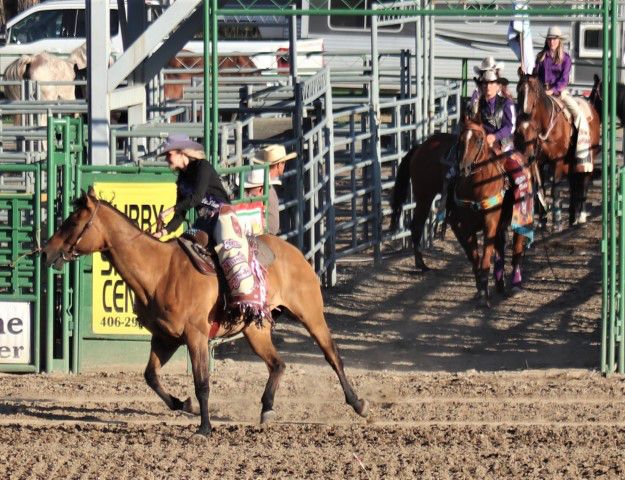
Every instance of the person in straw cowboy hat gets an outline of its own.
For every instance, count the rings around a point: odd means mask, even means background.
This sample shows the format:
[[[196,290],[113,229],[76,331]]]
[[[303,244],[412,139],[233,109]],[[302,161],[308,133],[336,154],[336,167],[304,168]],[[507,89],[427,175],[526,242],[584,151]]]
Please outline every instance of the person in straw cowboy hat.
[[[254,163],[261,164],[269,164],[270,187],[269,192],[268,206],[269,214],[269,233],[276,235],[280,232],[279,200],[275,185],[281,185],[280,177],[283,175],[285,168],[285,162],[296,157],[296,152],[286,153],[285,146],[274,144],[269,145],[255,153],[254,159]]]
[[[576,157],[579,163],[584,164],[588,163],[590,148],[590,137],[588,121],[576,101],[567,90],[571,68],[571,58],[564,48],[563,42],[566,38],[558,26],[551,26],[548,30],[543,48],[537,56],[533,74],[538,76],[548,95],[559,97],[573,117],[578,134],[576,149]]]
[[[225,275],[230,291],[228,312],[232,321],[242,316],[246,323],[253,321],[259,322],[266,318],[271,318],[266,304],[263,272],[250,251],[249,246],[219,175],[213,166],[206,159],[203,146],[185,135],[173,134],[168,137],[160,155],[165,155],[169,167],[178,173],[176,202],[174,206],[163,211],[159,216],[159,225],[154,237],[159,238],[176,230],[184,220],[188,211],[194,207],[197,215],[197,219],[187,234],[207,246],[207,238],[211,238],[220,263]],[[166,225],[162,226],[166,217],[173,213],[173,217]]]

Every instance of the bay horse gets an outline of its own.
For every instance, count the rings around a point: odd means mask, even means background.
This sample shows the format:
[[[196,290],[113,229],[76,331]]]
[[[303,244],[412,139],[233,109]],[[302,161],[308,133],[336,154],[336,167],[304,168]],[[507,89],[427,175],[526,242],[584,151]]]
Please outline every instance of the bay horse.
[[[501,293],[505,293],[504,266],[505,233],[511,222],[514,199],[511,188],[506,191],[507,174],[500,163],[506,155],[489,147],[486,141],[487,134],[481,122],[465,115],[464,126],[459,137],[458,150],[460,160],[459,171],[453,190],[453,207],[449,211],[448,222],[472,265],[479,299],[483,306],[490,307],[488,281],[493,253],[497,254],[495,265],[496,288]],[[524,236],[514,231],[513,242],[511,293],[516,293],[520,290],[521,280],[521,262],[525,245]],[[482,256],[479,255],[477,234],[481,230],[483,234]]]
[[[183,402],[166,391],[159,381],[159,371],[181,344],[188,347],[201,420],[198,433],[208,436],[211,432],[208,410],[209,384],[208,357],[209,336],[220,337],[242,331],[254,352],[265,361],[269,371],[269,377],[262,397],[261,424],[272,419],[274,395],[286,366],[271,341],[271,322],[232,325],[225,317],[223,301],[217,277],[201,274],[193,265],[176,240],[161,242],[139,228],[125,215],[103,200],[97,198],[91,188],[75,201],[75,208],[42,249],[46,265],[59,268],[63,263],[94,252],[103,252],[136,295],[135,309],[139,321],[152,335],[150,356],[144,375],[147,383],[170,409],[196,413],[190,398]],[[299,250],[280,238],[268,234],[258,237],[276,256],[267,270],[268,300],[271,309],[281,307],[302,323],[320,347],[326,359],[337,374],[348,404],[361,416],[367,416],[369,403],[356,395],[345,374],[342,360],[324,317],[322,296],[317,275]]]
[[[402,207],[408,196],[409,184],[412,185],[413,198],[416,204],[413,214],[410,228],[415,264],[415,268],[424,272],[431,269],[425,264],[419,247],[421,241],[425,223],[430,213],[432,202],[437,194],[442,193],[445,178],[448,168],[444,160],[458,137],[448,133],[436,133],[428,138],[423,144],[413,146],[401,160],[398,168],[392,193],[391,204],[392,209],[390,230],[394,231],[398,228]]]
[[[569,217],[569,225],[584,223],[586,219],[585,204],[595,159],[600,150],[600,117],[596,110],[586,101],[589,112],[588,122],[590,129],[590,153],[591,167],[587,168],[577,164],[575,154],[576,136],[572,122],[564,111],[565,107],[560,106],[552,97],[547,94],[537,76],[519,72],[519,81],[517,85],[518,102],[521,107],[521,113],[527,115],[527,121],[517,121],[516,134],[521,137],[517,144],[526,146],[530,145],[529,121],[533,122],[537,134],[535,138],[535,155],[539,165],[548,164],[554,173],[552,185],[552,194],[554,226],[559,229],[560,192],[557,184],[564,175],[568,176],[570,188]]]

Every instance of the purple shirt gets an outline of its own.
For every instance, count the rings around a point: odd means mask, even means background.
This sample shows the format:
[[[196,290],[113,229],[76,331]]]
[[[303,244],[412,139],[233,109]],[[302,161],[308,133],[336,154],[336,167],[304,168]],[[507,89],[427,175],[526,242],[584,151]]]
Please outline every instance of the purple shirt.
[[[556,64],[551,56],[551,52],[548,51],[541,62],[538,63],[534,69],[534,74],[538,76],[543,85],[546,85],[546,89],[552,89],[554,94],[558,94],[568,86],[571,67],[571,59],[568,53],[565,53],[561,64]]]
[[[483,124],[485,131],[489,134],[495,134],[496,139],[500,141],[511,137],[514,129],[516,118],[515,107],[513,101],[507,97],[503,109],[503,114],[501,126],[498,130],[493,126],[489,124]],[[490,110],[490,114],[494,113],[497,96],[496,96],[486,102]]]

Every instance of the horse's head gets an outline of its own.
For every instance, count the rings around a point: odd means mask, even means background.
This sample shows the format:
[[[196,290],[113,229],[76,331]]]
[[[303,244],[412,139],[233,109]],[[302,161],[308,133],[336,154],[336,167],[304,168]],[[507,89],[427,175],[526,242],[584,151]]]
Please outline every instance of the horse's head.
[[[536,123],[528,114],[523,113],[517,118],[516,127],[514,134],[514,143],[515,149],[526,156],[529,162],[533,161],[537,154],[539,135],[540,131]]]
[[[526,74],[519,72],[519,81],[517,85],[517,98],[521,113],[531,114],[538,104],[540,97],[545,94],[543,86],[537,76],[535,75]]]
[[[56,269],[60,269],[64,263],[75,259],[82,255],[105,249],[105,245],[101,229],[96,226],[97,216],[101,203],[95,196],[94,190],[91,186],[88,192],[84,194],[74,202],[75,209],[65,220],[53,236],[49,238],[42,250],[46,267],[52,266]]]
[[[602,106],[603,102],[602,91],[602,82],[599,76],[596,73],[594,76],[594,83],[590,95],[588,99],[589,103],[594,107],[600,117],[601,117],[602,113]]]
[[[459,168],[462,175],[467,177],[471,175],[475,164],[477,164],[487,159],[489,153],[489,149],[486,140],[486,132],[481,123],[475,119],[469,117],[465,117],[463,130],[460,134],[458,142]]]

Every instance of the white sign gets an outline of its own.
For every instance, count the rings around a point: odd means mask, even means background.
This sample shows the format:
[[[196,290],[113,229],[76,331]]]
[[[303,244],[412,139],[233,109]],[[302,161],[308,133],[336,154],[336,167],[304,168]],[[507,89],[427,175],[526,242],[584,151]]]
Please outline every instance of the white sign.
[[[0,302],[0,364],[27,364],[31,363],[31,313],[30,303],[26,302]]]

